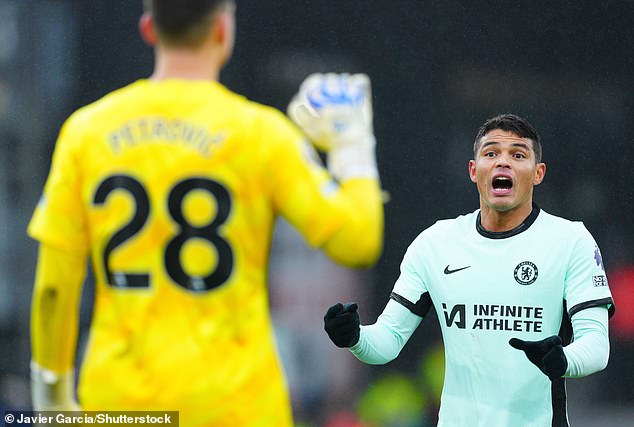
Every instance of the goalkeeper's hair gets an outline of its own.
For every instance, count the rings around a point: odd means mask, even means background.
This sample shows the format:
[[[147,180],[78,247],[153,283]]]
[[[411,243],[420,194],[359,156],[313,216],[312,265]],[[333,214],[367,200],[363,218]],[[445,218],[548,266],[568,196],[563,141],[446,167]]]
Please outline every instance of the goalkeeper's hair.
[[[204,40],[210,30],[213,14],[225,6],[235,4],[235,0],[143,0],[144,10],[152,14],[158,36],[165,45],[178,46],[197,46]]]
[[[473,147],[475,157],[480,146],[480,141],[486,134],[494,130],[499,129],[504,131],[511,132],[522,138],[527,138],[531,140],[535,157],[537,163],[541,162],[542,156],[542,149],[539,135],[533,125],[525,119],[513,114],[502,114],[488,119],[478,130]]]

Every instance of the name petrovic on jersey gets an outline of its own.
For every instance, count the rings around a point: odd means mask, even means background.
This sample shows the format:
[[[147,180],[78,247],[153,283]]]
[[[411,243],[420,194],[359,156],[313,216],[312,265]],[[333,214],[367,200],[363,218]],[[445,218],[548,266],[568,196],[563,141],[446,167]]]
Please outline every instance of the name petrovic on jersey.
[[[121,127],[109,133],[108,138],[109,146],[115,154],[120,155],[125,149],[145,144],[157,143],[172,144],[178,144],[189,147],[197,151],[205,157],[210,157],[214,148],[223,142],[228,136],[224,133],[210,134],[206,128],[181,120],[173,120],[161,117],[141,117],[127,122]]]
[[[467,318],[467,308],[465,304],[457,304],[450,308],[444,303],[442,303],[443,312],[447,327],[455,326],[461,329],[466,329],[468,324],[470,329],[479,330],[509,331],[518,332],[542,332],[543,307],[518,306],[514,305],[480,304],[474,304],[468,313],[471,318]]]

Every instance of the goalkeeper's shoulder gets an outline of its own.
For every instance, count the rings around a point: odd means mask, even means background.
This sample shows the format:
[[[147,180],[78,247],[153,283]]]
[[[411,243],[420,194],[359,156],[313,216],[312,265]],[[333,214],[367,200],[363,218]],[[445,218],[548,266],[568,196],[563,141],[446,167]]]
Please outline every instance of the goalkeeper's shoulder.
[[[286,114],[274,107],[252,101],[248,101],[244,106],[242,113],[242,121],[246,129],[251,130],[253,135],[261,137],[262,141],[267,141],[271,143],[278,142],[291,142],[296,143],[305,138],[302,132],[291,120]]]
[[[321,165],[319,157],[300,129],[281,111],[273,107],[255,102],[249,100],[244,106],[240,122],[234,131],[239,133],[242,140],[250,146],[252,150],[260,153],[260,160],[265,163],[270,162],[275,165],[283,164],[289,161],[294,162],[299,158],[308,159]]]

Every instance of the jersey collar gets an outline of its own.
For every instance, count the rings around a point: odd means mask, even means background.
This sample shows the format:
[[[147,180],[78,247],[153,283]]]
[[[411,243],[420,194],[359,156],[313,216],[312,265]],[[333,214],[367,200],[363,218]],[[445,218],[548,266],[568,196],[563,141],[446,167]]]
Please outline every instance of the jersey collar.
[[[479,234],[486,238],[497,239],[502,239],[511,237],[521,233],[527,230],[533,223],[536,219],[540,211],[539,206],[533,202],[532,206],[532,210],[528,217],[520,224],[511,230],[499,232],[495,232],[489,231],[484,228],[481,223],[481,212],[478,212],[476,223],[476,228]]]

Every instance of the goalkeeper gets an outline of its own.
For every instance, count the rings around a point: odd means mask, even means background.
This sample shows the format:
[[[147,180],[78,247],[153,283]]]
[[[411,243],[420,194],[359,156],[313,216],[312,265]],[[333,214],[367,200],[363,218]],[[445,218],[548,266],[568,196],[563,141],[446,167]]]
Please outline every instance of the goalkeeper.
[[[446,366],[439,416],[439,427],[568,426],[565,379],[585,376],[606,368],[609,353],[608,318],[615,312],[599,248],[582,223],[565,220],[542,211],[533,201],[533,190],[544,178],[546,167],[542,161],[540,137],[529,122],[515,115],[505,114],[487,120],[479,130],[474,143],[474,159],[469,162],[469,173],[479,192],[480,209],[454,219],[440,221],[422,232],[408,248],[401,265],[401,272],[383,312],[374,324],[361,326],[357,305],[353,303],[331,305],[324,317],[326,332],[338,347],[347,347],[361,361],[372,364],[385,364],[396,357],[433,305],[438,315],[444,341]]]
[[[335,261],[352,268],[374,265],[382,250],[383,208],[376,164],[369,79],[365,75],[323,74],[309,76],[288,108],[297,126],[281,113],[232,93],[218,82],[219,72],[232,54],[236,6],[232,0],[147,0],[140,22],[141,35],[155,50],[155,69],[150,79],[141,79],[77,111],[65,123],[58,138],[48,181],[27,231],[40,242],[32,309],[32,396],[34,410],[179,410],[181,426],[232,426],[287,427],[293,425],[289,395],[274,343],[267,293],[268,257],[275,220],[279,215],[289,221],[313,247],[320,248]],[[96,293],[89,343],[81,366],[77,403],[73,373],[78,327],[78,307],[89,254],[94,270]],[[328,154],[325,168],[305,134]]]

